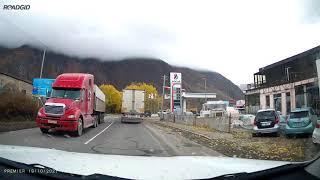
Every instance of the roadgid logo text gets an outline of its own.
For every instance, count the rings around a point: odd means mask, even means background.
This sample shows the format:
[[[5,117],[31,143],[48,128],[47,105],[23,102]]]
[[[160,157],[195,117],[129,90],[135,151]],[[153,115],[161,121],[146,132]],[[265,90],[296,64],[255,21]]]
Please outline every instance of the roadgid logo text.
[[[3,10],[29,10],[30,9],[30,5],[3,5]]]

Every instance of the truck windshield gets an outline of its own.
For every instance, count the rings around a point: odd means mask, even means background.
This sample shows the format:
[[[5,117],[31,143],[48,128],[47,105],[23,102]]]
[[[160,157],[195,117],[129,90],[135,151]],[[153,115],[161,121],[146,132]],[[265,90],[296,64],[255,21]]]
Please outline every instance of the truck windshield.
[[[80,99],[80,89],[54,89],[53,88],[51,97],[55,98],[59,98],[76,99]]]

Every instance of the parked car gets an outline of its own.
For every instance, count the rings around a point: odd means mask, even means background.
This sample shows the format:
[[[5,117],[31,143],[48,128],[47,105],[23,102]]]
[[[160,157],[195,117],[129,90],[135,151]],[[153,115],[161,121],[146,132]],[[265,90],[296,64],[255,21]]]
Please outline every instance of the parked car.
[[[144,115],[146,117],[151,117],[151,112],[150,111],[146,111]]]
[[[318,144],[320,144],[320,119],[318,119],[316,123],[315,128],[313,132],[312,139],[313,143]]]
[[[195,115],[191,112],[185,112],[184,115],[188,116],[192,116]]]
[[[168,111],[164,110],[163,109],[162,114],[168,114]],[[161,111],[158,112],[159,118],[161,115]]]
[[[258,111],[254,120],[254,123],[252,135],[254,137],[263,134],[269,134],[271,133],[277,136],[279,136],[279,122],[280,118],[278,113],[273,109],[267,109],[263,110],[260,110]]]
[[[298,108],[292,111],[287,119],[287,123],[285,129],[285,133],[287,137],[290,137],[294,135],[301,134],[312,134],[314,130],[316,121],[317,121],[317,117],[312,109],[313,108]]]
[[[159,117],[159,115],[157,114],[151,114],[150,118],[151,117]]]
[[[242,114],[239,116],[239,120],[243,122],[243,125],[250,125],[250,126],[254,123],[255,115],[249,114]]]

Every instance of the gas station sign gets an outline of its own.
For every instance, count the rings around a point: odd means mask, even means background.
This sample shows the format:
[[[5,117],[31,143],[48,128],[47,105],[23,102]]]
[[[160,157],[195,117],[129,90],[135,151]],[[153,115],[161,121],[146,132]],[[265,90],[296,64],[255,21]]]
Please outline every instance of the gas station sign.
[[[181,104],[181,85],[182,81],[181,74],[182,73],[172,72],[170,74],[170,97],[171,99],[170,103],[170,107],[172,112],[176,112],[180,113],[182,107]]]

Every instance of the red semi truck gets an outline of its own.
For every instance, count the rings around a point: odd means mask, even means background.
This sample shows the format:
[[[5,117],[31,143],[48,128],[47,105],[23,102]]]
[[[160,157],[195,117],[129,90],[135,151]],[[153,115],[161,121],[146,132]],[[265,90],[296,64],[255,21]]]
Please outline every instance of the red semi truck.
[[[105,103],[105,96],[101,90],[94,84],[94,76],[90,74],[76,73],[67,73],[59,75],[53,83],[51,97],[46,101],[44,106],[39,109],[36,121],[37,125],[43,133],[47,133],[51,129],[70,132],[76,136],[81,136],[84,128],[92,127],[96,127],[104,121]]]

